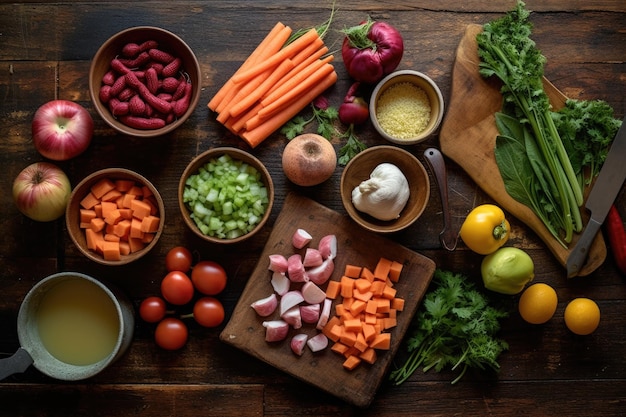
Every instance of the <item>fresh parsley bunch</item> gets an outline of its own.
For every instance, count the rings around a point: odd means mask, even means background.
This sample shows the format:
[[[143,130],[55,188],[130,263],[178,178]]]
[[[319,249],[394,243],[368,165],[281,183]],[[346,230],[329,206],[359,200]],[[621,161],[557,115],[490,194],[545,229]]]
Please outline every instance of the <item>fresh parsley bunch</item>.
[[[500,328],[499,319],[507,317],[508,312],[490,305],[489,300],[481,293],[463,275],[437,269],[433,279],[434,288],[425,295],[422,306],[413,320],[410,334],[406,341],[409,357],[403,366],[393,371],[389,377],[397,386],[409,378],[421,366],[424,372],[434,368],[438,372],[449,366],[452,370],[461,369],[460,374],[452,381],[453,385],[461,379],[469,368],[499,370],[498,358],[501,352],[508,349],[508,344],[495,336]]]

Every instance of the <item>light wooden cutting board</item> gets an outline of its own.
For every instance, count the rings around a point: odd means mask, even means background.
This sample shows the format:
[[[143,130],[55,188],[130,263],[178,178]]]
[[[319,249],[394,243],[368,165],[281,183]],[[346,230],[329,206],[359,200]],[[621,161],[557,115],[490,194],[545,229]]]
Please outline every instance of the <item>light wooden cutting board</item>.
[[[435,263],[430,259],[396,243],[383,236],[363,229],[347,216],[338,213],[310,199],[292,193],[287,196],[259,261],[248,281],[229,321],[220,335],[221,340],[297,378],[359,407],[366,407],[371,403],[397,351],[435,271]],[[267,318],[259,317],[251,307],[251,303],[272,294],[271,273],[268,269],[269,255],[277,253],[288,256],[295,252],[290,239],[297,228],[302,228],[314,236],[310,247],[316,247],[320,239],[327,234],[334,234],[337,238],[338,248],[332,280],[339,280],[347,264],[374,267],[381,256],[404,264],[399,282],[395,284],[397,296],[405,300],[405,309],[397,314],[397,326],[390,330],[392,339],[390,351],[378,351],[378,360],[372,365],[363,363],[350,372],[342,368],[343,357],[327,349],[313,354],[307,347],[302,357],[295,355],[290,349],[289,339],[297,333],[304,332],[312,336],[317,333],[314,325],[305,325],[299,330],[291,329],[286,341],[268,343],[264,340],[265,332],[262,321],[278,319],[278,312]]]
[[[536,215],[526,206],[517,202],[507,193],[496,162],[494,152],[496,137],[498,133],[494,114],[501,109],[502,99],[499,80],[492,79],[486,80],[481,77],[478,71],[479,59],[477,49],[476,35],[483,29],[481,25],[468,25],[458,47],[452,75],[451,100],[440,133],[440,144],[442,152],[463,168],[477,184],[507,212],[526,224],[535,232],[564,267],[571,251],[579,237],[577,233],[567,249],[560,245]],[[600,266],[606,258],[607,248],[600,232],[596,237],[589,252],[589,258],[579,273],[580,276],[588,275]],[[561,108],[567,98],[547,80],[544,80],[544,86],[554,108]],[[589,214],[584,208],[581,209],[584,225],[588,222]]]

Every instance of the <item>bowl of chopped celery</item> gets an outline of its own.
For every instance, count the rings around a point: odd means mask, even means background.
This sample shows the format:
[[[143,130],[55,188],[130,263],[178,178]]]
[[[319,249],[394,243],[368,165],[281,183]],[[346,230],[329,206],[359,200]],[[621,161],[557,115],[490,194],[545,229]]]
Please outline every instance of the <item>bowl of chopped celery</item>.
[[[429,77],[421,72],[410,70],[400,70],[390,74],[379,82],[372,92],[369,108],[371,121],[378,133],[390,142],[402,145],[411,145],[424,141],[437,130],[442,120],[444,112],[444,102],[442,94],[436,83]]]
[[[274,188],[271,176],[262,162],[252,155],[240,149],[228,147],[221,147],[208,150],[194,158],[185,169],[179,182],[178,195],[179,205],[184,221],[191,231],[204,240],[214,243],[225,244],[238,243],[251,237],[260,231],[270,216],[274,200]]]

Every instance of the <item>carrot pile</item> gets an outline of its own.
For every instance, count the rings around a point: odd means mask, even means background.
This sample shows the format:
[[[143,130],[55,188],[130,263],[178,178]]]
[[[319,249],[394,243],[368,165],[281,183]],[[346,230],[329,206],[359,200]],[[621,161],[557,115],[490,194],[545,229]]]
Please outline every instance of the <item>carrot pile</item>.
[[[87,246],[91,250],[101,255],[106,260],[118,261],[122,256],[141,250],[151,242],[159,228],[160,222],[157,203],[152,192],[147,186],[138,184],[131,180],[115,180],[104,178],[94,184],[87,195],[80,201],[80,228],[84,230]]]
[[[334,299],[343,299],[335,305],[335,316],[331,317],[322,331],[334,343],[331,347],[332,351],[344,356],[343,367],[348,370],[353,370],[362,362],[373,364],[377,358],[376,350],[389,350],[391,346],[391,333],[385,331],[396,326],[396,314],[404,309],[404,299],[396,297],[396,290],[393,284],[398,282],[403,265],[395,261],[381,258],[372,272],[369,268],[352,265],[347,265],[340,281],[329,281],[326,293],[327,298]]]
[[[311,29],[287,44],[293,30],[279,21],[239,68],[218,91],[208,103],[208,108],[217,113],[217,120],[232,132],[240,137],[254,148],[309,104],[319,95],[336,82],[337,75],[331,63],[334,58],[332,54],[327,55],[328,50],[316,29]]]

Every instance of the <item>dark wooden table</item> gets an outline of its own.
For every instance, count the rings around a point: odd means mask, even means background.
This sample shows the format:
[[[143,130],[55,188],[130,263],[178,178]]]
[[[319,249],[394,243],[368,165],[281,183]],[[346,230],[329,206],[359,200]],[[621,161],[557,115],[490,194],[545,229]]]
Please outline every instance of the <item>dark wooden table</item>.
[[[0,7],[0,186],[0,351],[4,357],[19,348],[15,321],[22,298],[36,282],[57,271],[79,271],[116,283],[137,303],[158,291],[166,252],[175,245],[186,245],[204,258],[219,260],[229,273],[229,283],[221,298],[229,315],[256,263],[288,191],[304,195],[344,214],[338,191],[342,167],[325,184],[303,189],[290,184],[281,173],[280,157],[286,139],[277,133],[252,152],[271,170],[276,187],[276,203],[268,227],[248,243],[227,249],[202,243],[186,229],[179,214],[176,193],[179,176],[192,157],[213,146],[231,146],[251,150],[217,123],[205,104],[277,20],[295,28],[310,27],[328,18],[327,2],[273,0],[106,2],[1,2]],[[389,416],[403,415],[546,416],[552,415],[613,416],[623,413],[626,396],[626,285],[611,256],[591,276],[567,280],[565,272],[532,231],[513,217],[510,244],[527,250],[536,264],[536,280],[554,285],[560,298],[555,317],[542,327],[525,324],[515,310],[503,323],[501,335],[511,346],[500,358],[500,374],[469,373],[458,385],[450,385],[454,372],[418,372],[399,388],[384,382],[369,409],[358,409],[285,374],[217,340],[220,330],[190,325],[190,342],[179,352],[165,352],[154,345],[151,326],[138,322],[133,343],[123,359],[90,380],[73,383],[53,381],[33,368],[0,382],[0,416],[117,416],[122,415],[167,416],[356,415]],[[78,158],[60,164],[74,184],[96,169],[119,165],[143,173],[157,186],[165,200],[167,219],[163,237],[149,256],[125,267],[106,268],[85,259],[70,242],[63,219],[52,223],[36,223],[19,214],[11,199],[11,182],[24,166],[43,159],[32,146],[30,129],[33,113],[42,103],[58,98],[78,101],[94,114],[96,135],[89,149]],[[119,136],[96,116],[88,91],[87,75],[92,55],[110,35],[134,25],[158,25],[179,34],[195,51],[203,69],[201,101],[192,118],[171,136],[154,140],[142,140]],[[537,44],[547,57],[546,76],[570,98],[607,100],[621,119],[626,112],[626,4],[621,0],[575,2],[563,0],[529,1]],[[441,86],[445,99],[450,97],[451,71],[455,50],[467,24],[488,22],[513,7],[514,1],[349,1],[338,1],[338,11],[327,43],[337,51],[342,37],[337,30],[356,24],[368,16],[394,24],[405,37],[406,51],[400,67],[425,71]],[[392,239],[434,260],[440,268],[460,272],[479,282],[480,257],[461,245],[452,253],[442,250],[437,237],[442,226],[441,201],[433,184],[430,203],[421,221]],[[452,215],[457,228],[473,206],[490,200],[455,163],[447,161]],[[584,295],[597,301],[603,314],[599,329],[589,337],[577,337],[564,328],[563,311],[568,300]],[[338,106],[350,83],[339,56],[336,65],[340,80],[330,92],[331,104]],[[368,146],[384,143],[368,124],[357,133]],[[437,136],[419,145],[405,147],[421,159],[425,148],[438,145]],[[623,188],[617,201],[622,216],[626,216],[626,193]],[[337,139],[332,142],[337,149],[343,144]]]

